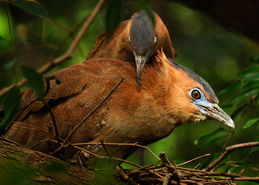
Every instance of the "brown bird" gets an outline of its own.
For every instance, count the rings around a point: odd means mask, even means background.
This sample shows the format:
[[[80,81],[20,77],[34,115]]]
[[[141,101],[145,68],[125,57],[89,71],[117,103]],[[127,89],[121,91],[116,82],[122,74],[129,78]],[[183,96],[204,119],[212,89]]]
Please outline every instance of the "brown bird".
[[[54,121],[57,128],[58,135],[60,142],[75,143],[89,142],[92,143],[100,142],[119,143],[137,143],[145,145],[158,140],[168,135],[178,126],[185,123],[198,122],[208,119],[214,119],[234,129],[234,124],[232,120],[218,105],[218,100],[213,90],[206,81],[189,69],[169,60],[162,51],[158,51],[153,58],[152,64],[145,67],[142,76],[142,85],[139,91],[135,82],[135,67],[128,62],[107,58],[101,58],[91,59],[85,62],[58,71],[53,74],[61,83],[56,83],[55,80],[51,80],[49,86],[49,90],[45,98],[48,106],[37,100],[35,95],[32,90],[28,90],[23,93],[21,107],[12,125],[5,134],[5,138],[10,139],[33,149],[45,152],[53,152],[57,147],[57,134],[54,127]],[[137,149],[130,146],[113,146],[107,147],[105,152],[103,146],[92,145],[85,148],[98,155],[105,155],[108,149],[109,154],[115,157],[125,158]],[[69,159],[73,158],[76,151],[66,148],[62,150],[62,157]]]
[[[104,57],[117,59],[131,62],[136,64],[136,71],[137,81],[139,82],[141,77],[141,73],[143,68],[146,63],[155,53],[157,49],[163,48],[164,52],[167,57],[174,59],[176,54],[173,48],[169,33],[167,28],[159,16],[155,13],[153,13],[154,19],[154,24],[150,18],[144,10],[134,13],[132,17],[128,20],[121,23],[119,27],[115,30],[112,36],[108,38],[106,33],[100,36],[95,45],[88,55],[87,59],[94,58]]]

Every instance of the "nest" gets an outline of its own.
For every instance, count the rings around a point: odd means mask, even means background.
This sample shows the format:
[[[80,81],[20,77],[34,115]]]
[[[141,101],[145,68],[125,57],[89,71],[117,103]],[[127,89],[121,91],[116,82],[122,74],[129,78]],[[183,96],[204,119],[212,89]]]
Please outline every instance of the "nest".
[[[160,153],[159,157],[163,163],[162,165],[150,165],[142,167],[132,170],[125,170],[121,168],[118,168],[118,172],[122,180],[130,182],[133,184],[142,185],[204,185],[236,185],[238,181],[243,181],[259,183],[259,177],[251,177],[243,176],[242,173],[244,170],[238,174],[234,173],[216,172],[213,171],[216,166],[232,151],[237,149],[242,148],[258,145],[258,142],[254,143],[249,143],[234,145],[226,148],[225,152],[215,160],[205,169],[201,170],[194,168],[188,168],[180,167],[183,165],[209,155],[207,154],[200,156],[185,162],[178,165],[174,165],[170,163],[170,162],[164,153]],[[258,169],[255,170],[258,171]]]
[[[152,165],[146,166],[142,168],[131,170],[125,170],[119,169],[119,173],[123,181],[127,181],[134,184],[149,185],[206,185],[234,185],[238,184],[235,181],[247,180],[247,178],[240,176],[242,175],[235,174],[215,172],[208,172],[204,170],[200,170],[180,167],[176,165],[170,165],[165,164],[158,166]]]

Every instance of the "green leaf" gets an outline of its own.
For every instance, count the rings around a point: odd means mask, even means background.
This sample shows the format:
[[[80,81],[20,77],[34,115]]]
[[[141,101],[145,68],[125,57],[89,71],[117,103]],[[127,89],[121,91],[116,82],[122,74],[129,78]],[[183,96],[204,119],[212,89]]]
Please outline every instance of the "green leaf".
[[[259,80],[259,72],[252,72],[254,73],[249,73],[247,74],[243,77],[241,79],[242,82],[248,82],[252,81]]]
[[[254,89],[250,91],[250,92],[243,94],[240,95],[235,97],[232,102],[234,104],[232,105],[238,106],[246,104],[250,102],[251,102],[251,100],[255,99],[259,94],[259,89]]]
[[[207,140],[212,137],[218,134],[223,131],[225,130],[223,128],[219,128],[215,130],[208,134],[202,136],[198,139],[194,141],[194,144],[197,145],[202,142],[202,141]]]
[[[250,82],[248,83],[244,86],[239,94],[243,94],[251,91],[255,89],[259,89],[259,81],[252,81],[254,82]]]
[[[22,66],[22,71],[24,76],[27,80],[27,86],[30,88],[37,94],[38,98],[43,99],[43,98],[45,94],[45,90],[44,83],[42,75],[41,75],[34,70],[33,68],[25,66]]]
[[[121,11],[122,9],[121,0],[112,0],[108,1],[108,2],[106,14],[106,30],[109,36],[112,35],[113,31],[116,29],[119,24],[121,20]]]
[[[29,13],[37,16],[42,18],[46,18],[48,17],[48,13],[44,6],[37,1],[35,0],[10,0],[9,2],[20,8]]]
[[[141,9],[143,9],[147,14],[149,18],[152,22],[155,26],[155,21],[153,12],[152,11],[149,7],[147,3],[145,1],[141,0],[134,0],[137,2]]]
[[[247,94],[244,94],[237,96],[233,99],[232,104],[235,106],[240,106],[245,104],[249,101],[250,97],[249,94],[245,93]]]
[[[241,78],[247,74],[248,74],[255,71],[259,70],[259,66],[258,65],[254,65],[249,67],[248,67],[240,74],[240,78]]]
[[[247,128],[251,127],[252,126],[259,121],[259,118],[257,118],[247,121],[243,127],[244,129]]]
[[[19,89],[17,87],[13,87],[7,94],[5,97],[3,101],[3,108],[4,118],[2,122],[0,124],[0,128],[3,128],[7,126],[12,120],[19,108],[20,103],[21,99],[21,95]]]

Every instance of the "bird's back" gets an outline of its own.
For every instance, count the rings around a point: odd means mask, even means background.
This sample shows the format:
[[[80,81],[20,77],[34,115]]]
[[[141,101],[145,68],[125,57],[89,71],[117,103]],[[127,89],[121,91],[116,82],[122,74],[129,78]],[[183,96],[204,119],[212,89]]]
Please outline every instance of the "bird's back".
[[[160,56],[156,56],[154,64],[146,67],[143,72],[143,83],[140,89],[135,79],[136,70],[134,66],[127,62],[113,59],[101,58],[92,59],[77,65],[69,67],[54,73],[52,75],[62,83],[58,84],[55,80],[50,80],[50,87],[45,99],[50,108],[37,100],[35,102],[36,97],[32,91],[28,90],[23,93],[21,106],[16,118],[3,137],[43,152],[53,152],[57,147],[57,140],[54,126],[56,125],[61,142],[72,143],[82,143],[89,142],[100,143],[101,141],[113,143],[137,143],[145,145],[155,141],[168,135],[178,124],[170,108],[172,103],[166,99],[172,99],[170,91],[172,84],[168,73],[172,67],[168,60]],[[124,158],[137,148],[127,147],[113,147],[109,148],[109,152],[115,156]],[[75,154],[75,150],[70,151],[66,149],[61,157],[70,158]],[[103,154],[103,148],[97,148],[88,147],[87,149],[98,154]]]
[[[45,99],[48,103],[51,110],[48,109],[43,103],[38,100],[32,90],[28,90],[23,93],[20,109],[15,120],[5,135],[5,137],[24,145],[42,151],[54,150],[51,148],[47,148],[50,146],[51,140],[55,140],[55,132],[53,126],[53,118],[51,118],[50,111],[52,111],[56,122],[59,136],[64,140],[74,127],[85,119],[87,115],[97,107],[108,95],[122,78],[127,79],[129,85],[135,85],[134,78],[130,78],[131,75],[134,76],[134,67],[125,62],[109,59],[94,59],[64,69],[52,74],[62,83],[58,84],[53,80],[50,81],[50,87]],[[68,141],[75,142],[86,142],[92,140],[98,131],[103,127],[105,118],[108,110],[106,106],[110,100],[108,98],[101,107],[94,112],[70,137]]]

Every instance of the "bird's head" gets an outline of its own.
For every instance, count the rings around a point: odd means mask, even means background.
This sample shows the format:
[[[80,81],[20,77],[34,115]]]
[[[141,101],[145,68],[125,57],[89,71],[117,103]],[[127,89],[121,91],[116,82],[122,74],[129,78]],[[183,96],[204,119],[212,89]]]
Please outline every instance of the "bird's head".
[[[219,101],[210,85],[200,76],[189,69],[175,62],[170,60],[161,52],[160,54],[160,59],[166,66],[167,71],[165,76],[168,76],[170,79],[170,93],[168,102],[170,102],[170,106],[172,116],[181,123],[190,122],[198,122],[203,121],[207,119],[213,119],[218,121],[234,129],[235,126],[233,121],[228,114],[224,112],[224,110],[219,107]]]
[[[151,21],[151,19],[145,11],[141,9],[141,11],[134,13],[129,21],[128,27],[129,29],[128,38],[129,45],[135,59],[137,71],[137,77],[139,81],[141,74],[143,68],[145,64],[150,58],[150,57],[154,55],[156,50],[163,48],[164,52],[167,57],[174,58],[176,57],[176,54],[167,28],[162,20],[159,15],[154,12],[153,13],[154,22]]]
[[[137,78],[140,79],[141,73],[142,70],[145,64],[153,53],[155,47],[157,43],[157,38],[155,32],[155,26],[153,22],[150,19],[145,11],[141,10],[133,15],[130,21],[130,25],[128,37],[128,40],[130,47],[135,59],[137,71]]]

